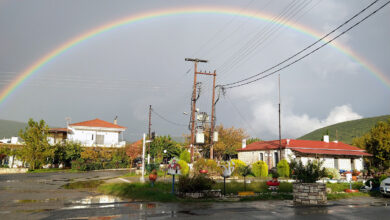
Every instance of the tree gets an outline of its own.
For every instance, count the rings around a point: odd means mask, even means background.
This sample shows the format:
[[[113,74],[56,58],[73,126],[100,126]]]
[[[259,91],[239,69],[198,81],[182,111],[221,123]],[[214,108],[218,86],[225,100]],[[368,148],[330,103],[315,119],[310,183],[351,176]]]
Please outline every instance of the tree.
[[[191,157],[190,152],[186,151],[188,150],[183,150],[180,154],[180,160],[183,160],[187,162],[188,163],[192,162],[191,161]]]
[[[355,138],[353,141],[354,145],[361,148],[366,149],[367,152],[373,154],[372,161],[372,166],[382,169],[388,169],[390,166],[390,119],[385,122],[381,121],[376,124],[368,133],[359,138]]]
[[[219,158],[220,160],[223,158],[227,159],[231,157],[232,156],[237,154],[237,149],[241,148],[242,143],[242,139],[244,139],[248,137],[244,129],[231,127],[232,128],[224,128],[223,125],[218,125],[215,129],[218,133],[218,141],[214,143],[214,156],[215,158]],[[210,156],[209,155],[209,144],[205,144],[203,148],[204,150],[203,156],[206,157]],[[206,126],[205,131],[205,140],[209,140],[210,128]]]
[[[247,145],[251,144],[251,143],[263,141],[264,140],[257,138],[252,138],[254,137],[247,139],[246,142]]]
[[[127,146],[126,147],[126,155],[129,156],[130,162],[130,168],[132,168],[133,162],[136,158],[140,157],[142,153],[142,140],[137,141]]]
[[[251,170],[250,166],[249,165],[247,166],[242,166],[238,167],[238,171],[240,175],[244,177],[244,191],[246,191],[246,176],[250,175],[252,171]]]
[[[54,153],[49,144],[47,139],[48,133],[48,127],[44,120],[37,122],[30,118],[28,122],[28,126],[24,130],[26,131],[20,130],[19,135],[24,141],[25,143],[22,150],[21,155],[22,159],[27,162],[32,170],[43,165],[43,164],[47,162],[48,158],[51,158]]]
[[[170,136],[156,136],[154,140],[150,143],[150,153],[152,158],[154,158],[156,162],[162,162],[163,158],[164,157],[171,158],[175,157],[179,157],[180,154],[182,150],[179,144],[173,140]],[[167,152],[165,155],[164,152],[165,149]]]

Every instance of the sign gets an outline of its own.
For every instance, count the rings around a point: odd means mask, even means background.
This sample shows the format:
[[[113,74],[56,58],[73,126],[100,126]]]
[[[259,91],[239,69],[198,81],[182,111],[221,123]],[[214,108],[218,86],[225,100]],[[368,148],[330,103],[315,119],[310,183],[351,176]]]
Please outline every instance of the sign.
[[[176,164],[176,159],[173,159],[171,163],[168,166],[168,174],[173,175],[181,175],[181,168],[179,164],[177,162]]]

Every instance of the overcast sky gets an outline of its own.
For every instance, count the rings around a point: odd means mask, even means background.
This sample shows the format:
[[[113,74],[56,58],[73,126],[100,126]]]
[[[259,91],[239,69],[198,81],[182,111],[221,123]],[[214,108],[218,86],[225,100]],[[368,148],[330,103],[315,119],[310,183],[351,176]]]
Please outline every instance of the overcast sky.
[[[233,82],[260,72],[293,54],[316,40],[292,29],[239,15],[207,14],[185,14],[149,19],[126,25],[94,37],[74,47],[47,63],[10,95],[0,109],[0,119],[26,121],[30,118],[43,119],[50,125],[65,127],[65,117],[70,117],[73,123],[99,118],[111,122],[117,114],[119,124],[128,128],[124,136],[129,140],[134,140],[142,137],[142,133],[147,131],[147,121],[149,104],[158,113],[170,121],[180,124],[188,124],[189,116],[182,113],[190,111],[193,74],[193,64],[183,60],[187,57],[195,57],[209,60],[208,64],[200,64],[200,70],[217,72],[217,84]],[[249,0],[237,1],[221,1],[199,0],[194,1],[172,0],[150,1],[90,1],[62,0],[8,1],[0,0],[0,91],[32,64],[65,42],[99,26],[129,16],[152,11],[182,7],[228,7],[242,13],[249,11],[271,14],[274,18],[282,17],[324,34],[336,27],[372,2],[352,0],[264,1]],[[281,72],[282,126],[282,138],[296,138],[315,129],[342,121],[390,114],[390,88],[354,60],[335,48],[327,46],[319,51]],[[278,139],[278,95],[276,74],[250,85],[228,90],[216,106],[217,124],[244,128],[251,136],[266,139]],[[390,78],[390,37],[390,5],[335,41],[349,48]],[[159,135],[170,134],[175,137],[190,133],[187,127],[169,123],[152,114],[152,128]],[[211,77],[201,76],[202,90],[197,106],[200,111],[211,112]],[[369,12],[386,2],[380,0]]]

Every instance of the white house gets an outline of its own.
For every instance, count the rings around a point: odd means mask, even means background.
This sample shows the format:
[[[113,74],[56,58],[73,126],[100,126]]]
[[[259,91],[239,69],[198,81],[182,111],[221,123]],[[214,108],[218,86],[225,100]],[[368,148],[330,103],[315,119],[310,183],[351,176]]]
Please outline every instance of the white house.
[[[365,156],[373,156],[365,152],[365,150],[340,142],[335,141],[333,142],[329,142],[329,136],[324,136],[324,141],[301,140],[287,139],[281,140],[281,145],[279,144],[279,140],[254,142],[248,145],[243,144],[242,148],[238,150],[238,158],[248,164],[251,164],[260,160],[266,162],[269,168],[275,167],[279,161],[279,155],[281,151],[281,158],[285,158],[289,161],[294,158],[301,160],[305,165],[310,160],[320,159],[324,161],[323,167],[330,168],[335,168],[341,170],[358,170],[360,171],[364,169],[363,158]]]
[[[125,141],[123,141],[123,133],[126,129],[126,127],[120,126],[116,124],[116,120],[112,123],[98,119],[93,119],[93,120],[70,124],[68,126],[67,140],[81,143],[83,146],[87,146],[94,147],[92,146],[105,147],[125,147]]]

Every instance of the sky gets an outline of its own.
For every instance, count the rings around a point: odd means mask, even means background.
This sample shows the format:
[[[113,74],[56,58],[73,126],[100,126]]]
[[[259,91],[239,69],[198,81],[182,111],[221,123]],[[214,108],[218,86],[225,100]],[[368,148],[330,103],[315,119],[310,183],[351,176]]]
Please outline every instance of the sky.
[[[215,13],[183,13],[145,19],[115,28],[90,38],[65,51],[42,66],[15,89],[0,105],[0,119],[26,122],[30,118],[37,120],[44,119],[50,126],[65,127],[67,116],[74,123],[98,118],[111,122],[118,115],[118,124],[128,128],[124,135],[127,140],[139,140],[148,127],[148,108],[152,104],[152,129],[159,135],[181,136],[189,133],[188,126],[194,71],[193,62],[186,62],[185,58],[207,59],[209,63],[199,63],[198,71],[217,71],[217,85],[234,82],[261,72],[294,54],[317,40],[312,36],[282,25],[239,15],[251,13],[258,15],[268,14],[274,21],[296,23],[323,35],[340,25],[373,1],[350,0],[342,1],[333,0],[271,1],[245,0],[241,1],[213,0],[106,1],[100,0],[91,1],[61,0],[12,1],[0,0],[0,93],[28,68],[49,53],[70,40],[100,26],[128,17],[156,11],[201,8],[228,9],[236,13],[227,14]],[[282,138],[295,138],[322,127],[344,121],[390,114],[390,85],[383,82],[358,62],[337,48],[327,45],[318,51],[280,72]],[[278,76],[275,74],[249,85],[228,89],[221,95],[216,107],[217,123],[229,127],[243,128],[250,136],[270,140],[278,138]],[[374,67],[389,80],[390,32],[390,5],[387,6],[336,40],[336,44],[348,49]],[[201,86],[201,92],[196,104],[201,112],[211,113],[212,76],[197,76]],[[380,0],[364,13],[352,21],[352,25],[387,1]]]

